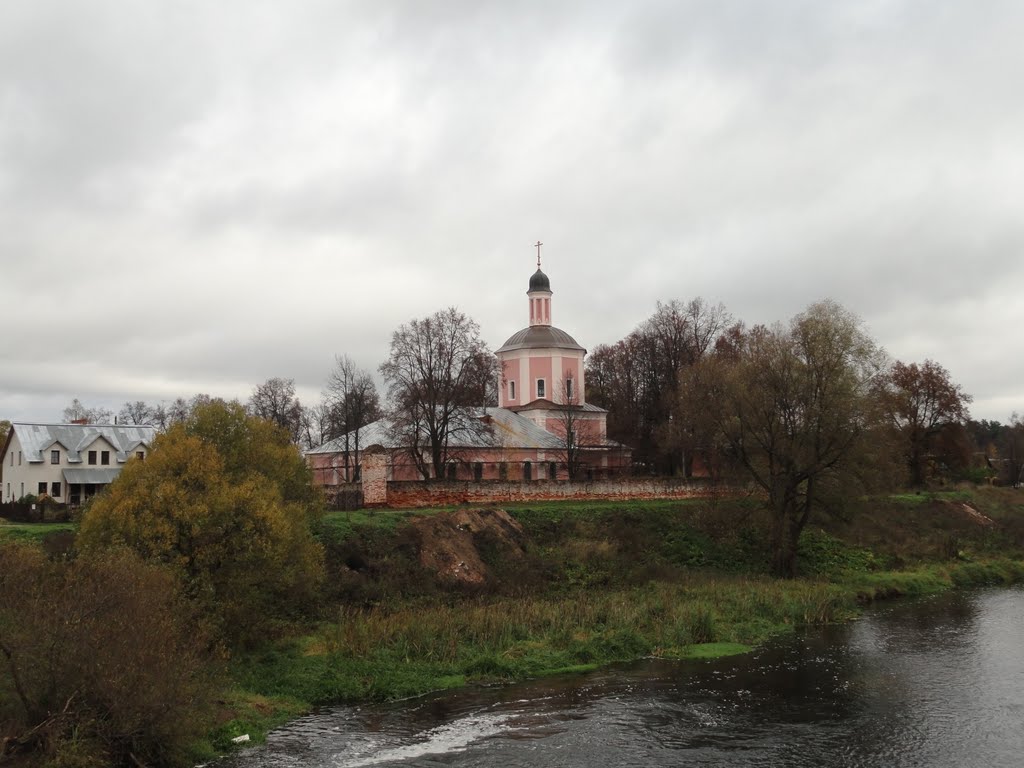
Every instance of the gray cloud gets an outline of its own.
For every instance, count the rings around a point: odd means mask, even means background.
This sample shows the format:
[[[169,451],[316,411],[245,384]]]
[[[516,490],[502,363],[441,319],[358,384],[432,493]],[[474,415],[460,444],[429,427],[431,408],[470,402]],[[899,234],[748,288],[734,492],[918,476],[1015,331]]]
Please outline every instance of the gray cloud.
[[[269,376],[294,377],[304,399],[315,399],[336,352],[375,369],[397,325],[451,304],[475,317],[494,347],[525,323],[525,289],[537,236],[546,242],[545,263],[556,293],[555,320],[589,347],[619,339],[652,312],[656,301],[702,295],[750,323],[782,320],[829,295],[859,314],[889,353],[906,360],[937,359],[975,396],[975,416],[1002,419],[1024,408],[1024,371],[1012,354],[1024,234],[1016,208],[1024,177],[1024,68],[1018,42],[1024,12],[1017,4],[884,0],[858,4],[730,2],[561,3],[541,10],[498,2],[384,3],[78,3],[44,0],[0,6],[0,282],[13,328],[0,372],[0,417],[51,419],[75,395],[115,408],[126,399],[161,399],[203,391],[242,398]]]

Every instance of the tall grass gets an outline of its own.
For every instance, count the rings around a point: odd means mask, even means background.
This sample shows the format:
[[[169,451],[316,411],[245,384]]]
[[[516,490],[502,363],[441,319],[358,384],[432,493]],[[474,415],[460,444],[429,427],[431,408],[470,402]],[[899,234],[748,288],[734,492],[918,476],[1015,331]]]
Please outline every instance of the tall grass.
[[[512,680],[564,671],[589,669],[598,665],[651,655],[672,658],[694,655],[694,647],[720,643],[716,652],[737,652],[797,624],[829,622],[847,616],[855,608],[856,594],[822,583],[731,578],[693,579],[683,583],[656,583],[630,590],[582,593],[570,597],[469,600],[456,604],[408,605],[394,608],[340,609],[335,619],[308,637],[238,661],[234,676],[249,692],[317,704],[349,699],[402,697],[472,681]]]

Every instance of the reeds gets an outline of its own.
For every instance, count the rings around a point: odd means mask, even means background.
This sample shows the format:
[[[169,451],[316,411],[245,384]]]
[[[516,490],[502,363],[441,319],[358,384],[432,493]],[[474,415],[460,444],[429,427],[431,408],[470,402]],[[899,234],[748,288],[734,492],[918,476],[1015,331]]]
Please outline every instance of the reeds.
[[[577,663],[605,662],[648,654],[677,652],[692,644],[723,642],[754,643],[791,625],[834,621],[854,606],[847,595],[829,584],[720,577],[713,580],[692,580],[684,584],[657,583],[631,590],[604,592],[581,592],[570,597],[505,599],[361,611],[343,607],[336,620],[321,630],[310,651],[350,658],[368,658],[384,654],[404,660],[460,665],[484,655],[521,659],[539,652],[567,654]]]

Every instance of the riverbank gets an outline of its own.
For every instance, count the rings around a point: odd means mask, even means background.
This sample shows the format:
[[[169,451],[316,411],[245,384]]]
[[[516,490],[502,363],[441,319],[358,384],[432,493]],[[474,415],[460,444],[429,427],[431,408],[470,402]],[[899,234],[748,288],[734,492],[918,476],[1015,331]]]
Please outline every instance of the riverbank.
[[[917,494],[860,501],[805,533],[800,554],[801,579],[780,582],[765,575],[764,520],[756,503],[746,500],[596,504],[546,504],[508,510],[522,529],[523,546],[509,548],[484,533],[473,537],[487,574],[474,586],[450,581],[422,565],[423,534],[413,524],[417,513],[337,513],[326,518],[321,533],[331,569],[323,622],[298,634],[284,632],[279,640],[230,662],[231,685],[210,745],[223,750],[241,733],[258,740],[272,727],[320,704],[412,697],[433,690],[524,679],[649,656],[675,658],[739,653],[797,626],[848,620],[871,600],[973,586],[1024,580],[1024,529],[1020,499],[1011,490],[987,489],[940,494]]]
[[[1024,635],[1024,587],[1014,586],[951,591],[922,599],[888,601],[848,623],[806,628],[774,638],[750,653],[710,661],[676,662],[647,659],[611,665],[588,675],[558,675],[498,686],[471,686],[398,702],[329,706],[280,727],[266,745],[225,759],[217,768],[271,768],[298,763],[308,768],[384,765],[514,768],[531,764],[586,768],[596,765],[642,765],[655,768],[694,764],[719,768],[798,764],[825,767],[906,765],[937,766],[1018,766],[1024,742],[1018,723],[1024,692],[1017,683],[1024,674],[1019,638]]]

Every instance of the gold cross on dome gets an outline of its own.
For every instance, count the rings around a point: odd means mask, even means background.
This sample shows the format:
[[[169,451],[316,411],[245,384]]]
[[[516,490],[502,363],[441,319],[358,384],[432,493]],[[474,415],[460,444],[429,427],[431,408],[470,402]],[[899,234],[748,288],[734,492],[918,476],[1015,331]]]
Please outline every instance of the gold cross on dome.
[[[538,271],[541,267],[541,246],[544,244],[538,240],[534,245],[537,249],[537,265]]]

